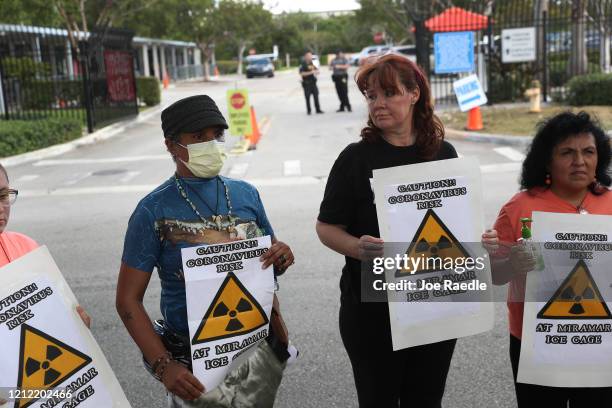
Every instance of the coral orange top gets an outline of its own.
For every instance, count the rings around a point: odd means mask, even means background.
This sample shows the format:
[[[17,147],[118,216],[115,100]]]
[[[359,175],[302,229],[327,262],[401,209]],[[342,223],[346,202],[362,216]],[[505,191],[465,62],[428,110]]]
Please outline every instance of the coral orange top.
[[[0,267],[4,266],[10,262],[24,255],[38,247],[38,244],[32,239],[25,235],[15,232],[5,231],[0,234]]]
[[[555,195],[550,189],[542,188],[535,188],[518,193],[502,207],[494,226],[498,233],[499,242],[516,242],[521,236],[521,225],[520,218],[531,218],[533,211],[564,213],[578,213],[582,210],[586,210],[589,214],[612,215],[612,192],[608,191],[601,195],[594,195],[589,191],[578,208]],[[523,301],[526,281],[524,274],[510,281],[508,292],[508,313],[510,334],[520,339],[522,335],[522,327],[524,307]]]

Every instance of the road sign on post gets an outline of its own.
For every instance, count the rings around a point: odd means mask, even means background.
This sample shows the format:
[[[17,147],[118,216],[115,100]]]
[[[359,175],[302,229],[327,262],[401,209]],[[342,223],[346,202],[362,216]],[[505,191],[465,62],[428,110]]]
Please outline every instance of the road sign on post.
[[[534,61],[536,60],[536,31],[535,27],[524,27],[524,28],[502,29],[502,63],[510,63]]]
[[[229,118],[229,131],[231,135],[239,136],[243,136],[252,132],[250,110],[250,106],[248,96],[248,91],[245,89],[231,89],[227,91],[227,98]]]
[[[464,112],[487,103],[487,98],[476,75],[471,75],[454,82],[453,87],[456,95],[460,110]]]

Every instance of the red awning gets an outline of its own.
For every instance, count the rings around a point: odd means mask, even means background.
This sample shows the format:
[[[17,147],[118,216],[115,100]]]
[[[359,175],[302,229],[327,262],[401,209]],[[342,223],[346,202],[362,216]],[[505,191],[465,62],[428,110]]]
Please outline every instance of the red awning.
[[[468,11],[458,7],[452,7],[437,15],[425,21],[425,26],[432,32],[466,31],[476,31],[486,29],[488,24],[488,17],[480,14]]]

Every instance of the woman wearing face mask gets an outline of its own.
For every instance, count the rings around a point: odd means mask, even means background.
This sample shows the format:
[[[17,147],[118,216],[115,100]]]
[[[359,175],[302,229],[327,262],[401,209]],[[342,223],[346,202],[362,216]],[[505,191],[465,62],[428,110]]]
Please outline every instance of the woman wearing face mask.
[[[272,236],[272,247],[262,258],[263,268],[273,265],[276,274],[282,274],[295,260],[289,247],[275,238],[257,190],[246,182],[219,176],[225,156],[221,144],[227,123],[213,100],[204,94],[181,99],[162,112],[162,125],[167,149],[173,157],[176,167],[174,175],[140,201],[129,221],[118,282],[116,304],[120,316],[151,369],[168,390],[168,407],[230,407],[239,402],[244,406],[271,407],[282,376],[283,362],[275,354],[273,337],[261,343],[256,352],[244,363],[248,368],[239,367],[230,373],[222,384],[214,390],[206,390],[189,369],[190,359],[185,289],[180,250],[185,247],[218,243],[267,235]],[[164,319],[163,338],[158,335],[142,303],[152,272],[156,266],[161,282],[161,311]],[[164,340],[167,336],[182,341],[186,347],[185,358],[178,360],[176,350],[169,350]],[[268,373],[263,378],[256,373]],[[227,400],[229,394],[234,401]]]

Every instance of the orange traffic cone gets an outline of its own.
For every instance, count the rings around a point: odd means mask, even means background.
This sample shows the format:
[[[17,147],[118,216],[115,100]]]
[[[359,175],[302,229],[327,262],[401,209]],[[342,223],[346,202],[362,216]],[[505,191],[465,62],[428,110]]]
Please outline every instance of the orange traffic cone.
[[[468,110],[468,116],[467,121],[466,130],[474,131],[483,129],[482,116],[481,112],[480,107],[476,107]]]
[[[251,106],[250,109],[250,116],[252,128],[252,132],[248,137],[250,143],[249,150],[254,150],[261,137],[261,134],[259,130],[258,125],[256,118],[255,111],[253,106]]]
[[[168,88],[169,84],[169,79],[167,71],[164,70],[163,78],[162,83],[163,81],[163,88],[166,89]]]

